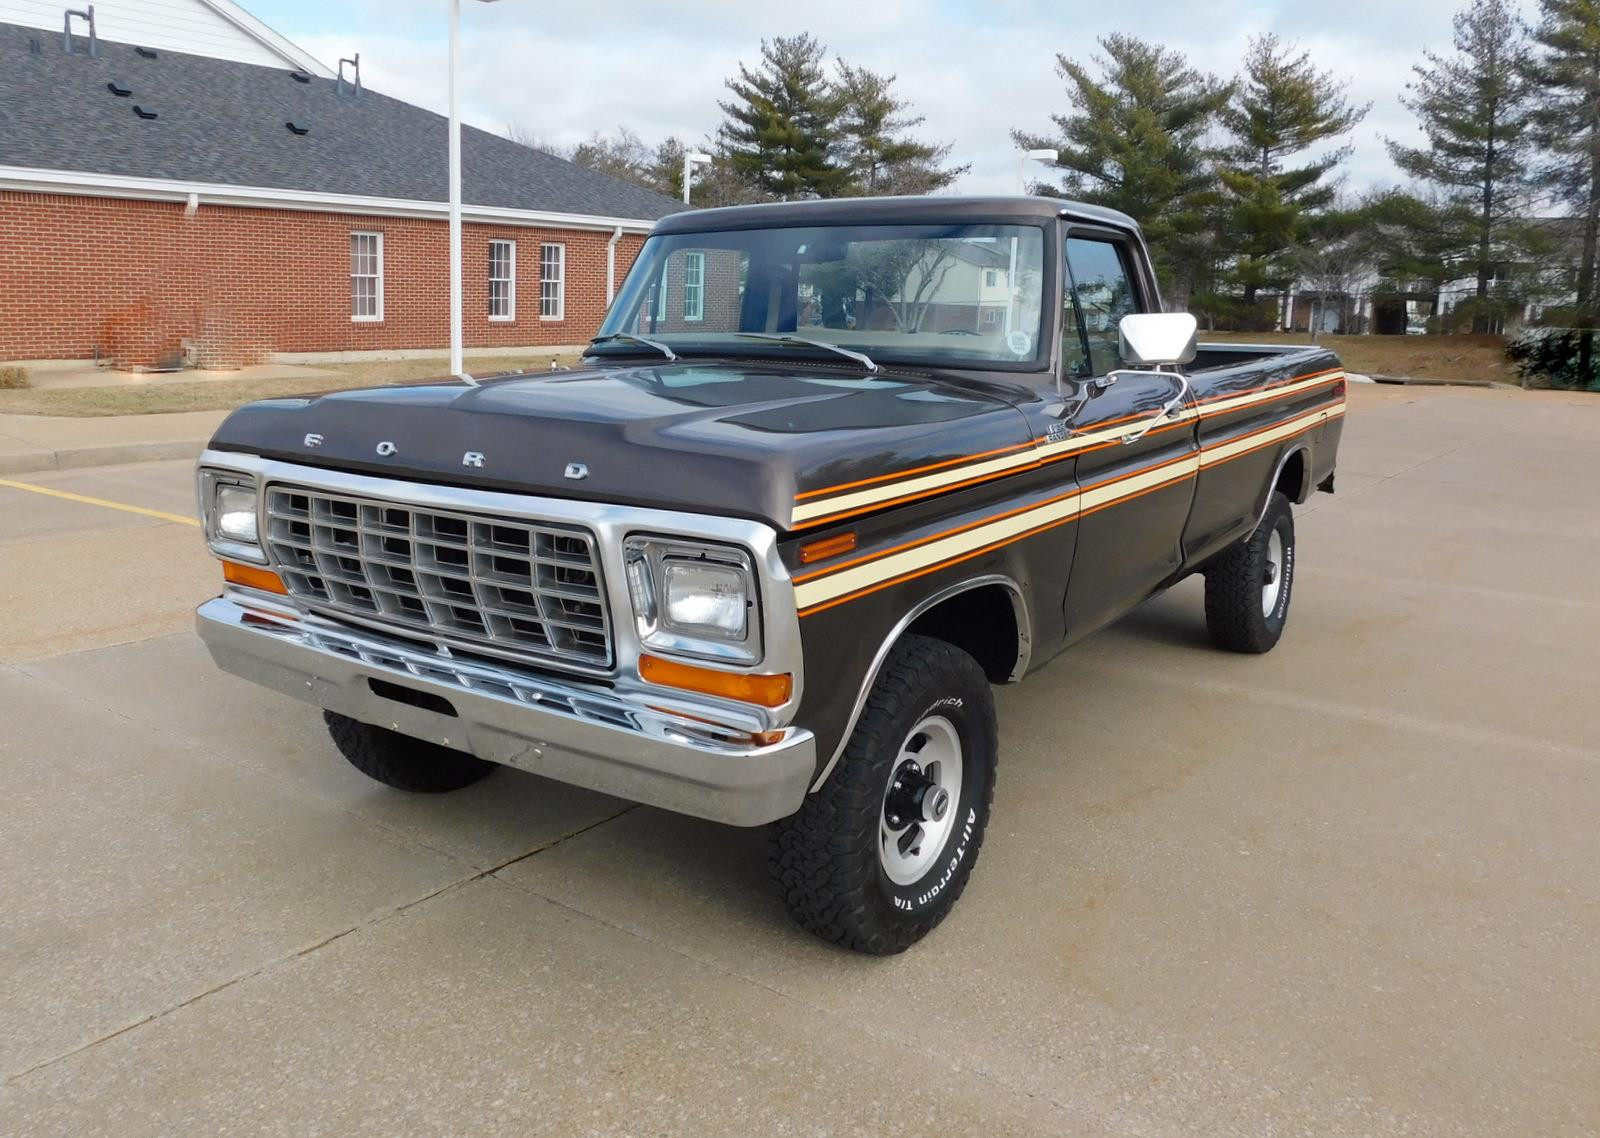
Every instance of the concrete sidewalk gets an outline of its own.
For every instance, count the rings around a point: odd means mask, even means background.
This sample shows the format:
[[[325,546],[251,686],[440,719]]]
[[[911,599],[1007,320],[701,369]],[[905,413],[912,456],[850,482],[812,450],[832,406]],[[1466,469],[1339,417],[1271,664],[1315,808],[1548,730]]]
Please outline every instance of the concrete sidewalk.
[[[194,458],[229,412],[217,410],[170,414],[99,417],[59,417],[0,414],[0,476],[49,470],[68,469],[146,461]]]

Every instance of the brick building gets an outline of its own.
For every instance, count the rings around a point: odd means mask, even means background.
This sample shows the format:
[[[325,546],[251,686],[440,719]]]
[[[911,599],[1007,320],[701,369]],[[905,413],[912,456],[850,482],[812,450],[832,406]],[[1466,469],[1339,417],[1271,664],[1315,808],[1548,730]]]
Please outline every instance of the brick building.
[[[61,31],[62,8],[36,0],[0,0],[0,359],[110,358],[123,366],[242,366],[271,356],[441,348],[448,339],[448,241],[446,217],[446,119],[358,86],[347,63],[340,78],[225,0],[105,0],[95,6],[96,28],[75,17],[70,38]],[[581,344],[594,334],[611,295],[655,219],[682,206],[650,192],[469,127],[463,129],[463,252],[465,345],[471,349]]]

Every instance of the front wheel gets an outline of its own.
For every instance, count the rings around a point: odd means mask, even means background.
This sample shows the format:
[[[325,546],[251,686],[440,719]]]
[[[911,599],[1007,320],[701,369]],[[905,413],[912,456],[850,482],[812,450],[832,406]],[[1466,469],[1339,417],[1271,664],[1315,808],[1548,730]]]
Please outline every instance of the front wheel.
[[[372,779],[398,789],[421,793],[439,793],[457,790],[480,780],[496,770],[495,764],[465,753],[404,735],[325,710],[324,719],[331,738],[340,752],[352,765]]]
[[[1205,605],[1208,630],[1214,642],[1225,650],[1258,654],[1271,650],[1280,638],[1286,624],[1294,579],[1295,541],[1292,506],[1283,492],[1273,491],[1264,517],[1254,532],[1219,555],[1205,570]]]
[[[795,815],[773,826],[769,861],[792,917],[802,926],[825,939],[857,951],[881,956],[904,951],[943,921],[964,888],[980,848],[992,801],[998,746],[993,696],[986,677],[972,656],[943,641],[908,634],[890,651],[861,717],[832,775]]]

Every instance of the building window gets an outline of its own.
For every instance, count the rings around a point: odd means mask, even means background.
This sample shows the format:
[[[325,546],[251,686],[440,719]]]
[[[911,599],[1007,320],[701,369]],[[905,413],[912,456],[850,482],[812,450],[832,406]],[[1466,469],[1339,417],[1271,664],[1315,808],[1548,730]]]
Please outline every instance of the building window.
[[[383,234],[378,232],[357,231],[350,234],[351,320],[361,322],[374,322],[383,320]]]
[[[558,244],[543,244],[540,248],[540,259],[541,319],[560,320],[564,318],[564,272],[565,246]]]
[[[488,314],[491,321],[510,321],[515,319],[515,242],[507,240],[490,240],[489,245],[489,283]]]
[[[704,316],[705,267],[705,254],[701,252],[689,252],[684,254],[684,321],[689,322],[702,321]]]
[[[988,288],[994,288],[999,286],[999,271],[994,269],[988,269],[984,271],[984,286]]]

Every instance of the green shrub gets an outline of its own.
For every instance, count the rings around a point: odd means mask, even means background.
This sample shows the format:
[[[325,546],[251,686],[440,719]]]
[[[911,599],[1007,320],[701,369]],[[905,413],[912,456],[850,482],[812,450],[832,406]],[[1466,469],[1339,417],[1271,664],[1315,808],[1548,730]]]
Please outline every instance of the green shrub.
[[[28,370],[24,367],[17,365],[0,365],[0,389],[25,389],[31,387],[31,382]]]
[[[1589,329],[1542,328],[1528,330],[1507,345],[1506,353],[1527,385],[1600,392],[1600,332]]]

